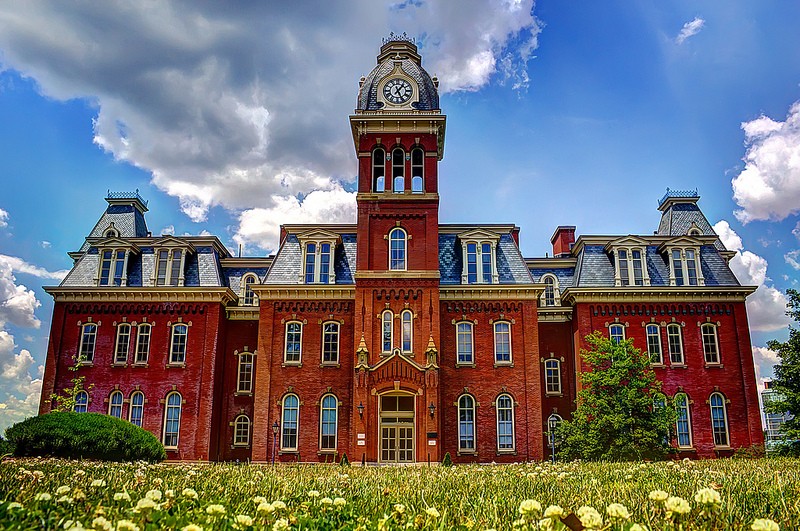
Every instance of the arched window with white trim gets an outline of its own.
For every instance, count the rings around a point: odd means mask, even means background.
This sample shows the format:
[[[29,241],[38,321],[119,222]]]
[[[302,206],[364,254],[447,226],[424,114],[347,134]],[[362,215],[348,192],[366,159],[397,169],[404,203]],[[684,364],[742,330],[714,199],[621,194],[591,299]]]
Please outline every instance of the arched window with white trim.
[[[382,324],[382,353],[391,353],[393,342],[393,320],[394,316],[391,310],[385,310],[382,314],[381,318]]]
[[[115,349],[114,364],[125,365],[127,362],[131,336],[131,325],[127,323],[121,323],[117,325],[117,331],[115,345]]]
[[[676,442],[678,448],[692,448],[692,443],[691,416],[689,407],[690,403],[687,393],[677,393],[674,398],[674,404],[676,412]]]
[[[372,186],[373,192],[383,193],[386,190],[385,179],[386,155],[384,149],[380,148],[375,148],[372,153]]]
[[[299,421],[299,398],[294,394],[288,394],[283,399],[282,403],[281,426],[281,451],[296,451],[298,447]]]
[[[326,394],[322,399],[320,403],[320,449],[324,451],[327,450],[335,450],[337,446],[338,420],[338,399],[332,394]]]
[[[403,271],[407,268],[406,260],[407,242],[407,234],[405,230],[399,227],[394,227],[389,234],[389,269]]]
[[[546,285],[542,297],[542,305],[546,307],[557,306],[560,302],[559,284],[557,277],[552,274],[544,274],[541,281]]]
[[[108,415],[117,418],[122,419],[123,399],[123,395],[121,391],[115,390],[110,394],[109,399],[109,404]]]
[[[715,446],[724,447],[730,446],[729,430],[727,412],[726,399],[720,392],[713,392],[709,399],[713,437]]]
[[[249,446],[250,438],[250,432],[251,422],[248,416],[243,414],[237,416],[234,423],[233,445],[239,447],[244,447]]]
[[[493,324],[494,332],[494,342],[495,364],[512,364],[511,334],[511,323],[504,321],[498,321]]]
[[[165,402],[164,424],[162,441],[165,448],[170,449],[177,449],[179,440],[180,425],[182,412],[182,396],[177,392],[172,392],[167,395]]]
[[[258,305],[258,297],[252,287],[257,283],[258,279],[255,274],[250,273],[242,276],[242,282],[241,305],[246,306],[254,306]]]
[[[498,452],[510,452],[514,451],[515,445],[514,415],[514,402],[511,396],[507,394],[502,394],[497,397],[496,404],[497,426],[497,446]]]
[[[130,422],[135,425],[141,427],[143,426],[143,422],[144,402],[145,402],[144,395],[141,391],[134,391],[131,395],[130,399],[129,416]]]
[[[392,152],[392,166],[393,188],[393,193],[404,193],[405,189],[405,154],[402,148],[397,147]]]
[[[545,372],[545,389],[547,395],[562,395],[560,366],[560,359],[551,358],[545,360],[544,364]]]
[[[459,437],[459,452],[476,452],[475,400],[470,394],[463,394],[458,401]]]
[[[401,312],[402,350],[405,353],[410,353],[413,349],[413,311],[406,309]]]
[[[611,340],[615,343],[620,343],[625,340],[625,333],[624,326],[620,324],[613,324],[609,326],[609,336]]]
[[[75,400],[73,410],[78,413],[83,413],[87,412],[88,408],[88,393],[82,389],[75,394]]]
[[[412,185],[412,193],[424,193],[424,150],[420,147],[414,147],[411,152],[411,163]]]

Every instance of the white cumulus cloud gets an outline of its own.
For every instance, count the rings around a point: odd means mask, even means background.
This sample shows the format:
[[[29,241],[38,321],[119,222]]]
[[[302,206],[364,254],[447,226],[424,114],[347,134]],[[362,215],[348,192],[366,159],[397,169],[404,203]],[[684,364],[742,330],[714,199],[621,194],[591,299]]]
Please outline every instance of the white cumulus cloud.
[[[0,262],[3,262],[9,265],[14,271],[35,276],[42,279],[61,280],[68,274],[69,270],[64,270],[50,271],[46,269],[27,262],[21,258],[0,254]]]
[[[42,324],[33,313],[40,305],[33,291],[22,285],[17,285],[13,272],[11,264],[0,255],[0,329],[8,322],[23,327],[37,328]]]
[[[766,259],[750,251],[744,249],[740,236],[732,229],[727,221],[721,220],[713,226],[714,230],[719,236],[722,242],[728,250],[736,251],[736,255],[730,260],[730,267],[741,284],[749,286],[757,286],[756,291],[747,298],[747,309],[751,329],[758,331],[773,331],[785,328],[789,322],[788,317],[785,315],[787,300],[784,294],[773,286],[767,274],[768,263]]]
[[[4,228],[8,226],[8,222],[9,216],[8,212],[2,209],[0,209],[0,228]]]
[[[745,167],[732,181],[735,202],[742,208],[734,214],[743,223],[758,220],[769,220],[780,221],[791,215],[800,212],[800,100],[791,106],[785,121],[776,121],[763,115],[751,121],[742,123],[747,149],[744,157]]]
[[[41,391],[41,381],[42,366],[35,367],[34,359],[28,350],[22,349],[18,352],[13,336],[4,330],[0,330],[0,434],[12,424],[37,413]],[[31,375],[31,369],[35,369],[35,375]]]
[[[677,36],[675,40],[678,45],[682,44],[689,38],[695,35],[701,31],[705,24],[705,20],[699,17],[695,17],[692,21],[686,22]]]
[[[800,249],[794,250],[787,253],[784,256],[785,261],[793,268],[796,270],[800,270]]]

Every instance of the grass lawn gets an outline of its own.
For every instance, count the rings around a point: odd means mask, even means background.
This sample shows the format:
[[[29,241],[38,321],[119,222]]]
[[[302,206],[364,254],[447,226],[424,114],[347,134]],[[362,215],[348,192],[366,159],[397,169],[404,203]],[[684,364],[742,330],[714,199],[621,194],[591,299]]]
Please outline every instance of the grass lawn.
[[[800,529],[800,459],[771,459],[652,463],[598,464],[584,463],[438,467],[341,467],[337,465],[289,465],[179,464],[119,464],[41,459],[7,460],[0,464],[0,526],[4,529],[191,529],[476,529],[565,529],[558,514],[578,513],[572,520],[597,529],[778,529],[773,523],[756,519],[771,519],[785,530]]]

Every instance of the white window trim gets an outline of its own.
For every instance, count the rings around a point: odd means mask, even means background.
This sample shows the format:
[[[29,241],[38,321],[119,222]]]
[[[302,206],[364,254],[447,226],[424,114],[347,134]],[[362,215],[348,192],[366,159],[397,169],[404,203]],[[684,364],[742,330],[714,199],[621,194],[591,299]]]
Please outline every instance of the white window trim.
[[[512,321],[508,320],[497,320],[492,323],[494,352],[494,366],[513,366],[512,325]],[[507,324],[508,328],[509,360],[498,361],[497,340],[497,324]]]
[[[563,393],[562,387],[561,368],[561,361],[556,358],[547,358],[544,362],[545,393],[548,396],[561,396]],[[555,362],[555,367],[557,378],[557,389],[553,391],[550,390],[547,376],[548,372],[548,365]]]
[[[406,309],[400,312],[400,324],[401,338],[400,336],[401,349],[404,354],[410,354],[414,352],[414,314],[410,309]],[[409,318],[409,348],[405,349],[405,319],[407,315]]]
[[[164,418],[162,430],[162,443],[165,449],[176,450],[180,442],[180,430],[182,419],[183,397],[178,391],[171,391],[166,395],[164,402]],[[169,406],[169,398],[174,395],[178,396],[179,399],[177,407],[178,411],[178,424],[176,434],[176,441],[175,445],[171,445],[169,446],[165,443],[167,434],[166,430],[167,426],[169,408],[174,406]]]
[[[613,339],[612,329],[618,327],[620,327],[622,331],[622,338],[621,342],[626,340],[626,334],[625,327],[626,326],[621,323],[612,323],[608,325],[608,329],[609,339]]]
[[[700,328],[700,338],[703,351],[703,358],[705,366],[718,366],[722,365],[722,361],[720,349],[718,326],[716,323],[701,323]],[[712,329],[713,331],[714,344],[716,356],[716,361],[711,362],[707,360],[705,348],[705,329]]]
[[[249,417],[245,414],[240,414],[236,416],[233,422],[233,443],[232,443],[234,447],[250,447],[251,427],[252,423]],[[239,426],[241,420],[243,420],[246,425],[247,429],[246,433],[246,440],[243,442],[238,440]]]
[[[461,455],[477,454],[478,445],[477,444],[477,402],[474,396],[468,393],[464,393],[458,397],[456,404],[457,408],[458,436],[458,454]],[[472,414],[472,419],[471,423],[472,427],[472,436],[473,448],[468,448],[462,447],[461,430],[462,421],[461,420],[461,411],[471,410]],[[463,408],[461,402],[466,396],[470,399],[472,404],[470,408]]]
[[[97,339],[99,328],[99,322],[88,322],[80,325],[81,327],[81,331],[79,339],[78,352],[78,364],[92,365],[94,361],[94,357],[96,353]],[[86,327],[94,327],[94,341],[93,341],[90,353],[84,352],[84,336],[86,332]]]
[[[144,427],[144,415],[145,397],[143,392],[139,390],[135,390],[135,391],[131,393],[129,400],[129,410],[128,421],[133,423],[133,414],[134,408],[141,408],[141,423],[140,427]],[[134,403],[134,397],[138,395],[142,395],[142,401],[141,406],[136,406]]]
[[[337,397],[331,393],[325,393],[320,400],[320,414],[319,437],[318,443],[319,445],[319,451],[322,453],[335,453],[338,449],[339,412],[338,411],[339,402]],[[334,401],[334,408],[331,408],[335,411],[334,436],[334,446],[331,448],[323,448],[322,443],[323,431],[322,433],[323,421],[324,402],[327,397],[332,397]]]
[[[147,365],[149,359],[149,355],[152,342],[152,331],[153,323],[141,323],[137,325],[137,330],[133,362],[134,365]],[[146,356],[143,361],[138,361],[138,356],[140,344],[140,338],[142,337],[141,330],[145,328],[148,330],[147,336],[148,338]]]
[[[474,323],[466,320],[461,320],[454,323],[455,327],[456,341],[456,366],[475,366],[474,328]],[[460,361],[459,353],[459,325],[463,324],[469,325],[470,353],[470,361]]]
[[[280,450],[284,452],[295,452],[299,449],[300,419],[300,401],[299,396],[293,393],[289,393],[282,398],[281,406],[280,439]],[[297,416],[296,425],[295,446],[292,447],[288,446],[284,446],[284,434],[286,418],[286,402],[290,397],[294,397],[297,401]]]
[[[253,393],[255,357],[255,352],[250,352],[245,350],[237,353],[237,376],[236,395],[249,395]],[[245,356],[249,356],[250,370],[250,380],[248,389],[242,389],[242,382],[241,378],[242,374],[242,368],[245,362],[243,360]]]
[[[108,409],[107,414],[115,418],[123,419],[123,414],[124,396],[121,391],[115,389],[110,393],[108,401]],[[116,416],[112,414],[112,407],[119,407],[120,416]],[[119,395],[120,399],[119,404],[114,404],[114,397]]]
[[[124,323],[118,323],[117,328],[113,356],[113,365],[127,365],[130,354],[131,341],[132,331],[133,329],[131,324],[122,322]],[[121,337],[121,332],[123,329],[127,329],[128,343],[124,359],[122,360],[118,359],[120,341]]]
[[[387,265],[389,271],[408,271],[408,243],[410,238],[408,232],[402,227],[397,226],[390,229],[387,236],[388,246],[388,261]],[[396,231],[400,231],[403,235],[403,268],[392,268],[392,234]]]
[[[546,279],[553,279],[553,305],[547,305],[546,292],[546,287],[542,294],[540,298],[542,307],[551,307],[560,306],[560,287],[558,279],[553,273],[547,273],[541,276],[540,282],[546,285]]]
[[[284,348],[283,365],[302,366],[303,348],[304,322],[297,320],[292,320],[285,323],[284,338]],[[289,326],[292,324],[298,324],[300,327],[300,333],[299,343],[300,347],[298,360],[288,360],[288,356],[289,352],[288,348],[289,342],[288,343]]]
[[[495,399],[496,427],[496,448],[498,454],[507,454],[516,452],[516,438],[515,415],[515,402],[513,397],[507,393],[502,393]],[[500,411],[499,402],[502,397],[508,397],[511,407],[510,406],[511,416],[511,428],[512,448],[500,448]]]
[[[650,365],[660,367],[665,365],[665,360],[663,347],[662,343],[661,328],[658,324],[652,322],[648,323],[645,323],[645,337],[647,348],[647,352],[650,357]],[[649,331],[650,327],[656,327],[656,332],[658,351],[658,361],[653,361],[651,352],[650,351],[650,335]]]
[[[499,275],[496,262],[496,249],[500,238],[495,240],[485,239],[472,239],[462,240],[462,284],[469,284],[468,261],[468,244],[476,244],[476,264],[477,272],[475,284],[487,284],[483,278],[483,265],[482,256],[483,258],[482,248],[483,244],[489,244],[491,252],[491,284],[497,284],[499,281]]]
[[[646,248],[642,246],[615,246],[613,249],[614,256],[615,276],[615,286],[620,287],[636,287],[649,286],[650,282],[647,265]],[[635,283],[635,277],[632,251],[638,251],[641,253],[642,269],[642,276],[643,286],[638,286]],[[628,268],[628,286],[623,286],[621,273],[619,251],[626,251]]]
[[[96,286],[115,286],[114,282],[117,258],[118,251],[124,251],[123,266],[119,287],[125,287],[127,284],[127,269],[130,253],[130,249],[117,247],[102,247],[98,249],[98,267],[96,281]],[[111,251],[111,261],[108,282],[105,284],[101,284],[102,277],[103,255],[105,251]]]
[[[711,423],[711,433],[715,448],[730,448],[731,446],[730,432],[729,419],[727,413],[727,398],[720,392],[715,390],[709,397],[709,412]],[[721,404],[725,426],[726,440],[728,444],[717,444],[714,438],[714,428],[713,421],[714,423],[713,411],[714,407],[712,403],[712,400],[715,395],[719,396],[721,400]]]
[[[386,170],[386,150],[381,146],[375,146],[370,154],[370,162],[372,182],[371,183],[371,189],[373,193],[384,193],[387,191],[386,182],[387,175]],[[375,153],[380,150],[382,153],[381,157],[383,165],[383,190],[379,190],[377,184],[378,177],[376,176]]]
[[[321,257],[322,253],[321,249],[323,244],[330,244],[330,250],[328,280],[327,284],[335,284],[335,278],[334,263],[336,247],[336,241],[324,239],[326,240],[302,240],[302,263],[301,280],[303,284],[308,284],[306,277],[306,262],[308,255],[307,248],[309,244],[315,244],[314,259],[314,279],[310,284],[318,284],[323,283],[320,281],[321,269]]]
[[[240,306],[258,306],[259,302],[258,295],[250,288],[253,299],[248,304],[247,297],[247,293],[249,285],[248,280],[252,279],[251,284],[257,284],[259,280],[258,276],[253,273],[247,273],[241,277],[241,283]]]
[[[684,246],[682,247],[672,246],[666,248],[666,249],[670,272],[670,286],[677,286],[676,274],[674,265],[673,254],[674,251],[679,251],[682,271],[682,277],[684,281],[683,287],[692,287],[688,282],[688,265],[686,255],[686,250],[692,250],[695,254],[695,269],[697,281],[697,286],[704,286],[705,284],[700,261],[700,246]]]
[[[169,344],[169,352],[168,365],[173,366],[185,366],[188,355],[188,341],[189,323],[179,322],[171,324],[171,328]],[[186,330],[183,354],[183,361],[175,361],[174,357],[176,353],[175,346],[176,329],[180,326],[184,326]]]
[[[690,407],[691,401],[688,396],[685,392],[678,392],[672,400],[676,400],[681,395],[684,399],[684,406],[686,411],[687,417],[687,422],[689,442],[688,446],[680,444],[678,436],[678,429],[677,425],[678,419],[676,416],[676,447],[680,449],[693,448],[693,439],[692,428],[691,411]]]
[[[381,313],[380,337],[381,347],[381,354],[391,354],[394,344],[394,315],[392,311],[387,309]],[[390,334],[389,347],[387,350],[384,340],[384,327],[387,322],[389,323]],[[386,318],[387,314],[389,317],[388,322]]]
[[[320,351],[322,365],[327,365],[338,366],[340,362],[340,354],[341,326],[340,322],[333,320],[323,321],[321,328],[321,353]],[[325,354],[325,337],[326,333],[325,329],[327,324],[332,324],[336,325],[336,345],[335,352],[336,356],[334,360],[325,360],[324,356]]]
[[[153,271],[151,281],[153,287],[180,287],[184,286],[185,274],[185,263],[188,252],[188,248],[180,247],[156,247],[154,250],[154,258]],[[167,266],[165,274],[165,281],[163,285],[158,285],[158,278],[160,255],[161,251],[167,251]],[[176,284],[172,284],[172,269],[173,259],[175,251],[181,251],[179,270],[179,277]]]
[[[89,412],[89,396],[87,390],[79,390],[75,395],[75,401],[73,405],[73,411],[76,411],[79,405],[85,407],[85,412]],[[84,403],[79,404],[78,396],[85,395],[86,399]]]

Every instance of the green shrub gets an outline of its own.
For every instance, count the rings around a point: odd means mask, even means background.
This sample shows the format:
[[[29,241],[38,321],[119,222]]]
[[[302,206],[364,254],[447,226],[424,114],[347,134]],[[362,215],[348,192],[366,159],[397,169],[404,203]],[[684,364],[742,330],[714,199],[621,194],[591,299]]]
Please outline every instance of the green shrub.
[[[442,466],[447,467],[452,467],[453,465],[452,459],[450,453],[446,452],[443,459],[442,464]]]
[[[350,462],[349,461],[346,453],[344,453],[340,462],[340,465],[344,467],[346,466],[350,466]]]
[[[6,440],[0,435],[0,457],[7,455],[13,454],[14,450],[13,446],[10,442]]]
[[[7,429],[6,435],[14,447],[14,455],[18,457],[47,456],[80,459],[95,459],[107,461],[126,461],[143,460],[152,462],[165,460],[166,456],[163,446],[151,433],[126,421],[105,415],[96,413],[55,412],[31,418],[16,424]]]

